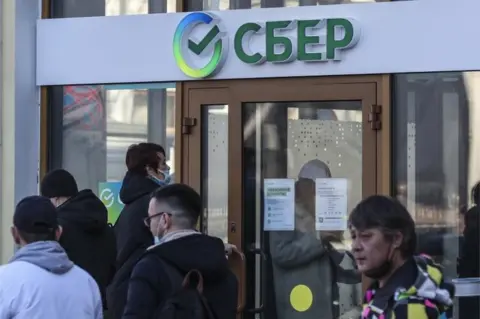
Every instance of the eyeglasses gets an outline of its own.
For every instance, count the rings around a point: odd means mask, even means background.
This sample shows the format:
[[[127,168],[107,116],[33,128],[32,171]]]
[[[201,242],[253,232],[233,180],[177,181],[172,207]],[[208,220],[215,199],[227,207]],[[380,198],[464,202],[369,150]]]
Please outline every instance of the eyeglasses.
[[[158,212],[158,213],[152,215],[145,218],[144,219],[144,223],[146,227],[150,227],[151,221],[153,218],[164,215],[165,214],[169,216],[173,216],[172,215],[171,213],[162,212]]]

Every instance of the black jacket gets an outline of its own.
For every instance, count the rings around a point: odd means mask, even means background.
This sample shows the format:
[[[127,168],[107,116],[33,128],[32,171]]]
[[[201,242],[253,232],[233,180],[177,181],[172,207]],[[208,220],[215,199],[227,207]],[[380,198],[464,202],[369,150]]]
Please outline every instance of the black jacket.
[[[464,241],[461,247],[461,251],[458,268],[459,277],[463,278],[480,277],[480,250],[479,246],[480,240],[480,232],[479,228],[480,214],[480,206],[474,206],[468,210],[465,215]],[[459,319],[476,318],[480,317],[480,297],[464,297],[459,299]]]
[[[236,319],[237,295],[238,282],[234,274],[230,271],[225,254],[224,245],[220,239],[201,234],[188,236],[158,245],[148,250],[135,267],[131,276],[128,294],[128,299],[124,314],[122,319],[150,319],[159,307],[173,292],[172,288],[178,288],[181,282],[176,287],[172,287],[171,279],[167,275],[166,265],[172,265],[183,278],[189,270],[195,269],[200,271],[204,279],[204,294],[218,318],[225,319]]]
[[[120,198],[125,205],[114,227],[117,246],[117,254],[116,263],[117,271],[111,285],[108,289],[107,296],[110,312],[110,316],[114,319],[121,318],[126,301],[128,286],[128,281],[134,266],[143,254],[147,248],[153,244],[153,237],[149,230],[144,224],[144,218],[148,216],[148,207],[150,199],[150,194],[159,187],[156,183],[146,177],[137,174],[127,173],[123,181],[122,187],[120,191]]]
[[[115,239],[112,227],[107,224],[107,209],[97,196],[90,190],[83,190],[73,197],[57,208],[59,223],[63,229],[62,235],[59,241],[61,245],[65,250],[69,258],[77,265],[86,271],[96,280],[101,292],[104,308],[106,305],[105,292],[113,277],[115,272],[115,262],[116,252]]]

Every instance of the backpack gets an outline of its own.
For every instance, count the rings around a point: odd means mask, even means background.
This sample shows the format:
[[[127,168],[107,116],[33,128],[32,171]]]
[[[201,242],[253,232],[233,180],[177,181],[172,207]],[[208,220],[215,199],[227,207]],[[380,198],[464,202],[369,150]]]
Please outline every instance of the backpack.
[[[220,319],[216,317],[203,293],[203,277],[198,270],[191,270],[184,277],[180,288],[176,288],[173,285],[174,292],[159,308],[154,318],[159,319]],[[192,281],[192,277],[196,277],[193,282]],[[196,281],[196,285],[192,284]]]

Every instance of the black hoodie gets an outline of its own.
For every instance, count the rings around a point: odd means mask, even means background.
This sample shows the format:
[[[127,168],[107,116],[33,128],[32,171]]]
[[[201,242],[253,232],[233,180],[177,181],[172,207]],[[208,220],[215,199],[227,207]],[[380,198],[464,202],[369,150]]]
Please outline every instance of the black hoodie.
[[[108,289],[107,297],[111,316],[115,319],[121,318],[126,301],[129,278],[135,264],[140,258],[148,247],[153,244],[153,237],[149,230],[144,224],[144,218],[148,216],[148,207],[150,199],[150,194],[159,187],[155,182],[144,176],[128,172],[124,178],[120,192],[120,198],[125,205],[114,227],[117,246],[117,255],[116,262],[117,272],[110,287]]]
[[[108,214],[105,206],[91,190],[83,190],[73,197],[57,208],[59,222],[63,229],[62,235],[59,241],[61,245],[65,250],[70,260],[90,274],[96,281],[100,289],[104,306],[106,305],[105,298],[105,290],[112,280],[115,270],[115,258],[116,254],[115,239],[113,230],[107,223]]]
[[[122,319],[136,319],[151,318],[162,304],[173,292],[172,288],[179,289],[181,281],[188,271],[195,269],[200,271],[204,279],[204,293],[218,319],[236,319],[236,311],[238,294],[237,289],[238,283],[234,274],[230,271],[225,254],[224,245],[220,239],[201,234],[194,234],[151,247],[133,269],[128,291],[128,299]],[[173,272],[180,274],[178,278],[169,275]]]

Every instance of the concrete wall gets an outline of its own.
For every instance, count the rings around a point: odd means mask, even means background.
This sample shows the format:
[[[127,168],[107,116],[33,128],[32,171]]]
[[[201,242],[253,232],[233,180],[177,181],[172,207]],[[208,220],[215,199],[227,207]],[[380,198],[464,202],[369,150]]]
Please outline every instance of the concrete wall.
[[[1,179],[0,234],[0,263],[6,263],[14,251],[14,244],[9,230],[12,223],[12,218],[16,203],[23,197],[38,193],[39,143],[40,128],[39,121],[40,107],[39,100],[39,91],[35,84],[36,21],[41,15],[41,0],[0,0],[1,6],[1,34],[2,44],[0,52],[2,68],[1,101],[1,127],[0,132],[1,140],[1,168],[0,175]]]

